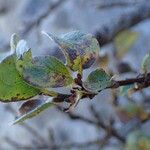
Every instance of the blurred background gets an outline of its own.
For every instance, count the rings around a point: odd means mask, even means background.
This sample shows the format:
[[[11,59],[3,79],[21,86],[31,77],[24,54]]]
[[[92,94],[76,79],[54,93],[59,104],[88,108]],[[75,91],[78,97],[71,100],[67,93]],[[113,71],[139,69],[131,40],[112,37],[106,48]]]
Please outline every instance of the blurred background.
[[[116,74],[115,79],[124,79],[128,77],[136,77],[140,72],[140,65],[144,56],[150,49],[150,0],[20,0],[0,0],[0,59],[3,59],[10,51],[9,43],[10,37],[13,33],[18,33],[23,38],[27,40],[35,55],[53,55],[64,61],[64,58],[61,52],[55,43],[51,41],[41,34],[41,30],[58,35],[75,30],[81,30],[82,32],[94,34],[100,45],[99,59],[93,67],[83,72],[86,76],[93,68],[100,67],[111,73]],[[17,110],[21,103],[0,103],[0,150],[34,149],[67,150],[77,150],[81,149],[90,150],[150,150],[150,121],[149,117],[150,111],[150,88],[129,95],[124,88],[117,90],[109,90],[103,91],[97,95],[94,99],[90,100],[86,99],[80,102],[76,108],[70,113],[66,113],[55,107],[50,108],[34,118],[27,121],[20,125],[11,125],[17,114]]]

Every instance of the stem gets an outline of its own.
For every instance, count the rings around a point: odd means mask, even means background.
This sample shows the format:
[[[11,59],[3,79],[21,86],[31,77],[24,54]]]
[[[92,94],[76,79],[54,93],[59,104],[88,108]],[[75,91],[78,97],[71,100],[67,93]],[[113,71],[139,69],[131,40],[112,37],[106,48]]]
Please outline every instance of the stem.
[[[107,89],[112,88],[120,88],[118,87],[132,84],[137,83],[142,85],[140,89],[145,88],[150,86],[150,73],[146,73],[148,74],[143,74],[139,77],[126,79],[124,80],[114,81],[114,84],[112,86],[108,87],[107,88]],[[87,89],[86,92],[82,97],[83,98],[89,98],[91,99],[98,94],[95,93],[87,92]]]
[[[150,86],[150,73],[146,73],[148,74],[143,74],[139,77],[126,79],[124,80],[114,81],[114,84],[112,85],[113,86],[107,87],[107,89],[112,88],[110,89],[115,88],[120,88],[118,87],[132,84],[137,83],[141,85],[139,89],[142,89]],[[79,86],[81,87],[82,96],[81,99],[88,98],[92,99],[98,94],[96,93],[91,93],[91,92],[86,90],[82,85],[82,81],[80,76],[79,76],[75,79],[75,83]],[[70,92],[73,94],[68,95],[62,94],[58,94],[57,97],[54,98],[54,102],[63,102],[65,101],[71,103],[70,99],[73,95],[75,91],[73,90]]]
[[[114,88],[118,88],[118,87],[132,84],[136,83],[143,84],[144,84],[144,87],[146,87],[150,86],[150,73],[149,73],[145,75],[142,75],[142,77],[133,78],[117,81],[115,81],[115,85],[111,87]],[[110,86],[109,88],[111,88]]]

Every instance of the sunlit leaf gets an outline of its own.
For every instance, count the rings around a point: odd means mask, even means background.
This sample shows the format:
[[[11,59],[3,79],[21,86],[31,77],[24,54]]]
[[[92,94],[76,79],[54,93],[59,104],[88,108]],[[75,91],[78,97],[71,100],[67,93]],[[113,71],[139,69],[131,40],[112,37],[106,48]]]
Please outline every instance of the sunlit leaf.
[[[146,135],[141,131],[133,131],[135,132],[131,132],[127,137],[127,142],[125,146],[125,150],[150,150],[150,136]]]
[[[95,61],[98,55],[99,50],[100,50],[98,42],[91,34],[86,34],[79,31],[74,31],[63,35],[59,37],[55,36],[51,34],[43,33],[45,34],[51,39],[52,39],[58,44],[65,55],[66,57],[67,65],[71,70],[76,71],[80,71],[83,69],[89,68]]]
[[[147,72],[148,66],[150,63],[150,51],[148,54],[147,53],[143,59],[141,66],[142,71],[145,73]]]
[[[115,37],[114,42],[116,49],[117,57],[121,59],[130,49],[133,45],[137,39],[138,35],[138,33],[136,32],[131,31],[127,30],[121,32]]]
[[[48,108],[53,105],[51,101],[49,100],[44,100],[39,99],[35,100],[31,100],[24,103],[22,105],[19,110],[20,114],[20,116],[15,120],[13,124],[17,124],[22,122],[28,119],[32,118],[36,116],[40,113]]]
[[[51,88],[58,87],[67,86],[73,82],[73,80],[68,70],[64,64],[56,58],[52,56],[41,56],[32,58],[32,56],[31,49],[24,47],[23,51],[20,47],[21,50],[17,49],[19,51],[16,51],[18,57],[17,58],[16,67],[17,69],[23,77],[26,82],[34,86],[41,88],[48,88],[53,87]]]
[[[111,86],[113,82],[111,79],[111,77],[102,69],[96,69],[96,70],[90,73],[87,79],[83,84],[83,86],[89,91],[94,92],[98,93],[97,92],[106,88],[107,87]]]
[[[0,64],[0,101],[7,102],[23,100],[28,99],[40,93],[41,92],[37,89],[27,84],[22,78],[19,74],[17,70],[16,71],[15,60],[14,55],[11,55],[3,60]]]

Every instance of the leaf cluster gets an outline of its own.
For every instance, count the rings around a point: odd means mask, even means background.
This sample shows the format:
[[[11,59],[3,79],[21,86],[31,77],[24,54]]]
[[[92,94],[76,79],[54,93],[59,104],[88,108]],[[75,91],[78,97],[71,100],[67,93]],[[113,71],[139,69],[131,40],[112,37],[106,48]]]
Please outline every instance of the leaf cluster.
[[[121,93],[125,94],[130,88],[132,91],[136,91],[150,85],[149,84],[145,86],[144,78],[145,79],[149,80],[149,74],[147,74],[147,67],[150,61],[150,57],[148,53],[143,60],[142,65],[142,69],[144,73],[144,77],[140,78],[127,80],[123,81],[116,81],[107,73],[101,68],[98,68],[90,73],[86,80],[82,82],[83,70],[91,67],[96,61],[99,57],[99,53],[100,49],[98,42],[93,35],[80,32],[81,31],[75,31],[59,36],[54,36],[54,35],[43,32],[42,33],[52,40],[57,43],[60,49],[63,53],[67,62],[64,63],[55,57],[49,55],[45,56],[39,56],[33,57],[32,50],[24,39],[20,39],[17,34],[13,34],[11,38],[10,43],[12,54],[4,59],[0,64],[0,101],[5,102],[15,102],[19,101],[26,100],[19,109],[20,115],[18,119],[13,123],[19,123],[27,119],[35,116],[44,110],[55,104],[59,103],[66,102],[70,104],[66,111],[70,110],[70,109],[75,107],[79,101],[84,98],[89,98],[91,99],[101,91],[108,88],[117,88],[122,86]],[[64,94],[52,90],[59,87],[70,88],[70,94]],[[134,39],[134,33],[129,42],[125,44],[124,52],[126,51],[126,47],[130,47],[129,46]],[[39,95],[45,95],[50,97],[46,100],[36,97]],[[77,75],[74,79],[71,73],[76,72]],[[137,83],[143,86],[142,86],[133,85]],[[116,44],[119,40],[119,38],[116,38]],[[125,38],[122,34],[120,38]]]

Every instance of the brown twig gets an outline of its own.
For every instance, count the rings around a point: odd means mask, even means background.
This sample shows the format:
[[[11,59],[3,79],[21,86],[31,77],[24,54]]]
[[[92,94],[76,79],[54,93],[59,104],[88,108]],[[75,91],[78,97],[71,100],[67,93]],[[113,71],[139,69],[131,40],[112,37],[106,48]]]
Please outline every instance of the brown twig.
[[[146,73],[148,74],[143,74],[139,77],[140,76],[133,78],[129,78],[129,79],[114,81],[114,83],[110,86],[105,89],[113,89],[121,87],[119,86],[124,86],[134,84],[136,83],[140,85],[138,86],[141,88],[137,88],[137,90],[141,90],[142,89],[150,86],[150,73]],[[80,89],[83,93],[81,99],[87,98],[91,99],[95,97],[98,93],[92,93],[91,91],[87,91],[82,85],[83,84],[81,78],[78,78],[77,76],[76,80],[75,80],[77,85],[81,87],[81,89]],[[59,96],[53,99],[57,102],[65,102],[63,101],[70,103],[72,103],[72,101],[70,101],[70,97],[71,98],[74,96],[75,92],[76,91],[73,91],[77,89],[72,89],[71,92],[71,94],[69,95],[62,94],[58,95]],[[136,92],[136,87],[135,90]],[[101,92],[100,90],[99,92]]]
[[[115,88],[119,88],[118,87],[132,84],[136,83],[141,84],[145,85],[143,86],[146,87],[150,86],[150,73],[145,74],[147,75],[142,75],[142,77],[131,78],[123,80],[117,81],[115,81],[115,84],[111,87]]]

